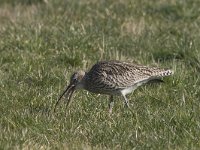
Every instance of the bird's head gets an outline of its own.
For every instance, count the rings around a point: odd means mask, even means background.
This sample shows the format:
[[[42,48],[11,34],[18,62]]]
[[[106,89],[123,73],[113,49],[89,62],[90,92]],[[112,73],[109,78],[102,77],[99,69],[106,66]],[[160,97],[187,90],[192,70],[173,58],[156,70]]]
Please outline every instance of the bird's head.
[[[83,83],[84,85],[83,80],[84,75],[85,77],[85,72],[81,70],[74,72],[70,78],[70,82],[69,86],[75,87],[73,88],[75,89],[79,89],[83,88]]]
[[[74,72],[71,77],[70,79],[70,83],[69,84],[62,94],[60,96],[58,99],[54,109],[55,112],[56,107],[63,96],[66,94],[66,98],[68,99],[67,103],[67,107],[68,106],[71,100],[73,94],[76,89],[82,89],[84,86],[84,79],[83,79],[85,75],[85,72],[81,70]]]

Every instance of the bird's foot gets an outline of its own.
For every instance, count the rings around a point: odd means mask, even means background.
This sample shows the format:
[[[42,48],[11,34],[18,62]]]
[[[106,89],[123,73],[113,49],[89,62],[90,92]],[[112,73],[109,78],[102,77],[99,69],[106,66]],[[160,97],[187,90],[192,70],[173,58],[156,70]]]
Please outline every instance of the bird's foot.
[[[112,113],[112,108],[109,108],[109,115],[113,114]]]
[[[129,103],[125,102],[124,107],[129,108],[130,108]]]

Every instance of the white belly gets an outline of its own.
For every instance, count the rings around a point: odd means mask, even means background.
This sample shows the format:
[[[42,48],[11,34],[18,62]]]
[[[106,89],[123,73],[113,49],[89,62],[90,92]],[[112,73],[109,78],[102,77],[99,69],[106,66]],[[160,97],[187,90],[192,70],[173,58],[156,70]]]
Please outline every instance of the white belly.
[[[136,85],[137,86],[127,87],[127,88],[122,90],[121,93],[123,93],[125,95],[130,93],[134,91],[138,86]]]
[[[126,89],[121,90],[121,93],[124,95],[128,94],[132,92],[136,89],[138,89],[136,88],[147,82],[147,80],[144,80],[144,81],[136,83],[136,84],[130,87],[124,88]]]

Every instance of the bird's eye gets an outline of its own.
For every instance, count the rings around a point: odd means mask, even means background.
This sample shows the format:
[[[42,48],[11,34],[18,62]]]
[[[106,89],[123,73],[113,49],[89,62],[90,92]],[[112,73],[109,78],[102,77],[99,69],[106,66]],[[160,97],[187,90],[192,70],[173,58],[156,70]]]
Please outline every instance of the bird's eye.
[[[73,82],[77,82],[77,78],[72,79],[75,81]]]

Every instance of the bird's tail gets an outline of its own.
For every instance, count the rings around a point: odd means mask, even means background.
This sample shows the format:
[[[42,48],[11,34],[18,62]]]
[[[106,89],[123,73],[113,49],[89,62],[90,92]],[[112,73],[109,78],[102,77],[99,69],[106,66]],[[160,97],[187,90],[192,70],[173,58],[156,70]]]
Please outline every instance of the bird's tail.
[[[169,69],[164,69],[166,70],[162,70],[156,73],[156,76],[161,77],[169,76],[173,74],[174,72],[173,71]]]

